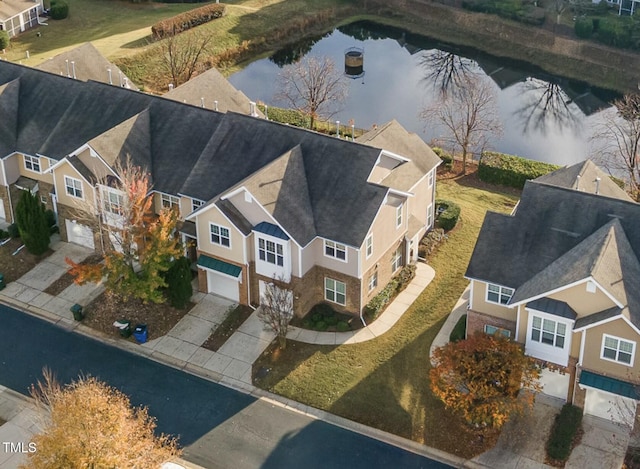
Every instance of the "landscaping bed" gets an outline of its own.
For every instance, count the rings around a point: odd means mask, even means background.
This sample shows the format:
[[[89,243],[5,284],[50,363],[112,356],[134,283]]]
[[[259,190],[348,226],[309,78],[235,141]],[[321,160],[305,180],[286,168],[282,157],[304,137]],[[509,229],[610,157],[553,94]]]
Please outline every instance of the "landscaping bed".
[[[114,321],[126,319],[131,322],[131,329],[137,324],[146,324],[148,328],[148,339],[151,340],[165,335],[193,308],[194,304],[190,302],[186,308],[179,310],[166,303],[159,304],[151,303],[146,304],[136,299],[125,300],[105,292],[84,308],[85,316],[83,323],[92,328],[113,336],[119,336],[119,330],[113,326]]]
[[[436,270],[436,277],[390,331],[371,341],[345,346],[322,346],[289,341],[285,350],[278,350],[274,344],[256,361],[253,368],[255,385],[292,399],[364,424],[467,458],[480,453],[495,444],[498,432],[478,432],[450,413],[430,391],[429,378],[429,349],[434,338],[469,282],[463,277],[486,211],[490,210],[509,213],[518,199],[493,186],[489,191],[471,186],[467,177],[456,177],[446,180],[438,180],[437,195],[460,204],[463,217],[450,235],[448,242],[441,244],[433,254],[429,264]]]
[[[45,289],[44,292],[53,296],[57,296],[64,290],[70,286],[74,283],[74,276],[67,272],[64,274]],[[102,256],[98,254],[92,254],[80,263],[80,265],[93,264],[100,262],[102,260]]]
[[[362,323],[358,317],[348,314],[344,314],[337,312],[328,303],[319,303],[312,308],[304,317],[300,318],[295,315],[290,324],[290,325],[296,327],[323,332],[325,331],[332,332],[342,332],[359,329],[363,327]]]
[[[30,253],[24,248],[14,256],[13,254],[23,243],[18,237],[10,240],[7,244],[0,246],[0,271],[4,276],[5,284],[16,280],[33,268],[41,261],[50,255],[53,251],[49,250],[44,254],[40,256],[36,256]]]
[[[243,323],[250,317],[253,312],[252,308],[246,305],[238,305],[229,313],[225,319],[211,334],[202,346],[207,349],[216,352],[240,326]]]

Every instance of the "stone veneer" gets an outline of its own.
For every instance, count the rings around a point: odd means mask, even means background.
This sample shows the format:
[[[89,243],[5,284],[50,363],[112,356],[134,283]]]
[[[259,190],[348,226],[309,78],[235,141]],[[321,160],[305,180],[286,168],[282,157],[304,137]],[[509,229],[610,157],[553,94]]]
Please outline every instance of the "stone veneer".
[[[478,332],[484,332],[484,326],[489,325],[511,331],[511,338],[515,340],[516,332],[516,322],[492,316],[469,309],[467,312],[467,320],[466,333],[468,337]]]

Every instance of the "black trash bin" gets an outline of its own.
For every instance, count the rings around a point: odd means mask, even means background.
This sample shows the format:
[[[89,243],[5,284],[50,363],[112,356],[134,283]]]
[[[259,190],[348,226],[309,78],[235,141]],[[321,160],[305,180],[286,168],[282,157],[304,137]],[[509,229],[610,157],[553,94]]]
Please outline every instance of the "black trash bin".
[[[78,304],[74,304],[70,309],[73,314],[74,320],[79,321],[81,321],[84,317],[83,312],[83,308],[82,306]]]
[[[120,319],[122,320],[115,321],[113,325],[119,329],[120,334],[123,338],[127,338],[131,336],[132,333],[130,325],[130,321],[124,319]]]
[[[147,325],[145,324],[137,324],[134,330],[133,335],[137,342],[141,344],[145,343],[147,341],[148,337]]]

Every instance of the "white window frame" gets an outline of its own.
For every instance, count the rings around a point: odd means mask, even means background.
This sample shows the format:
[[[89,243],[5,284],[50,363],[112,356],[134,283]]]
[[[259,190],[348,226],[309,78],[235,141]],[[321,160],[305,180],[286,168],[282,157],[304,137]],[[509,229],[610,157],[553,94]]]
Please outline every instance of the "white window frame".
[[[495,326],[489,324],[485,324],[483,328],[484,333],[489,335],[493,335],[497,332],[498,332],[503,336],[507,338],[511,338],[511,332],[510,330]]]
[[[102,196],[103,198],[103,210],[108,213],[121,216],[123,215],[124,203],[124,195],[121,191],[113,189],[105,188],[104,187]],[[115,196],[117,200],[112,202],[111,198],[111,194]]]
[[[400,245],[393,254],[392,259],[392,273],[394,273],[402,267],[402,246]]]
[[[65,187],[65,191],[66,195],[72,197],[80,199],[84,199],[83,194],[83,184],[81,180],[65,175],[64,178]],[[78,183],[79,187],[75,184]]]
[[[555,348],[564,350],[567,344],[567,339],[571,331],[565,322],[560,321],[533,313],[531,313],[533,316],[532,321],[532,325],[529,331],[529,340]],[[552,337],[551,342],[545,341],[545,334]],[[545,326],[549,325],[553,324],[553,330],[546,329]],[[535,325],[536,319],[540,320],[540,324],[538,328]],[[558,326],[562,326],[563,331],[561,333]],[[558,344],[560,338],[562,338],[560,347]],[[536,340],[533,335],[538,335]]]
[[[263,262],[280,267],[285,267],[286,248],[284,244],[271,240],[262,237],[258,237],[257,243],[258,245],[258,259]],[[273,261],[268,260],[270,256],[273,256]],[[282,262],[278,262],[280,258]]]
[[[343,262],[347,262],[347,246],[343,244],[328,240],[324,240],[324,253],[325,257],[333,258]],[[340,252],[344,253],[344,259],[338,256]],[[332,250],[333,254],[329,252],[327,252]]]
[[[427,178],[428,184],[428,188],[432,188],[434,183],[434,170],[431,170],[428,174]]]
[[[433,204],[430,203],[427,208],[427,229],[431,228],[433,225]]]
[[[198,199],[192,198],[191,200],[192,208],[192,212],[195,211],[204,205],[204,201]]]
[[[209,225],[209,240],[211,244],[231,249],[231,232],[229,228],[225,226],[210,222]],[[223,233],[224,229],[227,232],[226,237]],[[218,238],[218,242],[214,240],[214,236]],[[226,238],[228,245],[223,242]],[[218,233],[214,233],[214,229],[216,229]]]
[[[373,233],[370,233],[365,240],[365,250],[366,258],[368,259],[372,256],[373,252]]]
[[[36,156],[24,155],[23,154],[23,158],[25,169],[37,173],[41,174],[41,167],[40,158]]]
[[[169,194],[161,193],[161,204],[162,208],[167,208],[171,209],[175,208],[180,209],[180,198]]]
[[[378,274],[377,270],[369,277],[368,284],[368,291],[370,292],[376,288],[378,284]]]
[[[403,218],[403,205],[402,203],[396,207],[396,229],[402,226]]]
[[[327,301],[338,304],[344,306],[346,305],[346,283],[328,277],[324,277],[324,296]],[[340,293],[338,290],[338,284],[342,284],[344,292]],[[337,295],[341,295],[344,297],[344,301],[340,302]],[[331,287],[331,282],[334,284]]]
[[[573,331],[574,321],[570,319],[565,318],[533,309],[526,308],[528,312],[528,316],[525,343],[525,353],[533,357],[563,366],[567,366],[570,354]],[[543,333],[545,321],[554,323],[552,340],[553,344],[548,344],[549,340],[543,342]],[[564,335],[558,333],[558,324],[562,324],[564,328]],[[538,341],[533,339],[534,329],[539,331]],[[559,336],[564,337],[562,347],[557,346]],[[541,320],[539,327],[534,327],[534,323],[537,318]],[[548,334],[551,331],[544,331]]]
[[[503,306],[507,306],[515,291],[514,289],[495,284],[488,283],[485,294],[485,298],[486,302],[496,304]],[[493,300],[489,298],[490,293],[497,294],[497,301]],[[511,293],[507,293],[508,290]]]
[[[45,195],[41,195],[40,198],[40,202],[44,205],[46,205],[48,201],[48,197]]]
[[[607,334],[603,334],[600,357],[601,359],[619,364],[625,366],[633,367],[634,363],[636,346],[636,342],[630,340]],[[632,349],[630,355],[630,362],[628,363],[619,359],[620,353],[630,354],[629,352],[625,351],[621,351],[620,346],[622,342],[632,345]],[[605,346],[607,338],[618,342],[617,343],[614,354],[615,353],[616,358],[611,358],[604,356],[605,348],[610,350],[614,350],[612,347],[607,347]]]

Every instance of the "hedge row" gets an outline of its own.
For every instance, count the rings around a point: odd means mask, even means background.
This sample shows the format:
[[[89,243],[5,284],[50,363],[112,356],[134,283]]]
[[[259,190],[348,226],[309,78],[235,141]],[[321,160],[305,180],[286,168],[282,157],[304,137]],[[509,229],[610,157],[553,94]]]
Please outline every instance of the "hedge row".
[[[309,128],[310,124],[309,116],[300,111],[293,109],[288,109],[270,106],[265,111],[265,106],[261,104],[258,104],[258,108],[272,121],[293,125],[298,127]]]
[[[375,319],[384,309],[386,306],[396,295],[398,293],[404,289],[415,275],[416,266],[412,264],[409,264],[404,267],[396,277],[392,278],[390,282],[386,285],[384,289],[377,294],[364,308],[364,312],[368,317],[370,321]]]
[[[560,168],[560,166],[495,152],[483,152],[481,158],[478,169],[478,176],[480,180],[490,183],[503,185],[523,189],[526,180],[534,179]]]
[[[460,209],[459,205],[451,201],[445,200],[436,200],[436,210],[438,214],[438,220],[440,227],[446,231],[453,229],[456,225],[459,218],[461,209]]]
[[[565,404],[562,408],[561,412],[556,416],[552,430],[546,447],[547,455],[552,459],[558,461],[565,461],[569,457],[572,447],[572,443],[577,432],[581,425],[583,413],[581,409],[570,404]]]
[[[531,5],[523,5],[521,1],[517,0],[463,0],[462,7],[468,10],[498,15],[498,16],[531,25],[538,26],[544,23],[546,14],[544,8]]]
[[[51,0],[50,5],[50,10],[49,14],[52,19],[59,20],[67,18],[69,11],[69,7],[65,0]]]
[[[203,24],[223,16],[225,11],[225,4],[209,4],[158,22],[151,27],[154,39],[162,39],[179,33]]]

